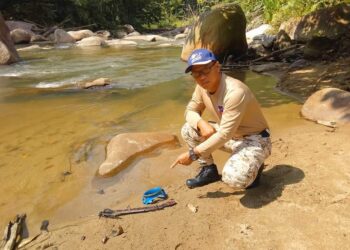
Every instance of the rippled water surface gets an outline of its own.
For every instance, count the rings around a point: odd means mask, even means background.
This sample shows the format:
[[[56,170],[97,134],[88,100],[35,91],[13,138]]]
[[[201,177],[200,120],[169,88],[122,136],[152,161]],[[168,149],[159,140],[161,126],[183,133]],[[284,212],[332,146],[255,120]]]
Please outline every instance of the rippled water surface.
[[[136,48],[125,49],[99,48],[79,49],[75,48],[42,50],[20,53],[23,61],[15,65],[0,67],[0,188],[1,192],[0,203],[0,228],[17,213],[24,212],[28,214],[28,222],[35,225],[45,218],[49,218],[61,207],[77,198],[88,183],[91,183],[99,164],[104,160],[104,148],[109,139],[118,133],[140,131],[166,131],[177,134],[183,122],[183,112],[194,86],[192,79],[183,73],[185,65],[179,58],[181,48]],[[254,90],[272,127],[298,122],[297,111],[299,105],[291,99],[274,91],[275,79],[247,72],[244,74],[246,83]],[[77,87],[77,83],[84,80],[92,80],[101,77],[111,78],[112,83],[108,88],[83,90]]]

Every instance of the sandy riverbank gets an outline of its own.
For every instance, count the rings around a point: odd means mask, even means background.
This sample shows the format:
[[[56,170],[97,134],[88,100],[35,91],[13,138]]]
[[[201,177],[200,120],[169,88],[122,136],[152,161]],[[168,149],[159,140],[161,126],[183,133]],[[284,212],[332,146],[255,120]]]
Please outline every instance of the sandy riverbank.
[[[262,184],[258,188],[246,191],[234,192],[221,181],[198,189],[188,190],[183,181],[196,173],[195,167],[179,167],[173,170],[167,169],[174,157],[186,148],[166,150],[138,163],[139,167],[154,162],[162,162],[162,168],[155,164],[148,167],[148,173],[158,178],[164,177],[169,182],[154,183],[164,187],[170,197],[177,201],[177,206],[146,214],[129,215],[116,219],[100,219],[95,215],[62,225],[50,225],[50,233],[42,235],[28,246],[29,248],[48,247],[62,249],[236,249],[341,249],[350,244],[350,170],[348,164],[350,148],[350,126],[344,126],[334,130],[311,122],[301,120],[290,125],[286,128],[272,122],[271,126],[273,133],[273,153],[266,163],[266,167],[261,180]],[[140,196],[132,195],[127,201],[117,203],[112,209],[141,206]],[[319,72],[306,76],[309,81],[317,81],[320,77],[320,66],[309,66],[308,72]],[[300,84],[306,84],[305,75],[295,74],[289,78]],[[217,164],[221,167],[227,155],[221,152],[216,155]],[[124,229],[124,234],[113,237],[111,232],[120,225]],[[187,207],[188,202],[198,207],[198,212],[194,214]],[[101,240],[106,236],[110,238],[104,245]]]

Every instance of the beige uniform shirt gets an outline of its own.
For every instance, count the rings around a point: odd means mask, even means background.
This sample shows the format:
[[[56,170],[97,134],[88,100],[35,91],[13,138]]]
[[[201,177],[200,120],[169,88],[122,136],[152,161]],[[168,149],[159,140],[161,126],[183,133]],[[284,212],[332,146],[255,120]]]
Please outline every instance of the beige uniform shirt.
[[[216,121],[219,125],[218,131],[205,141],[196,147],[201,156],[207,156],[215,150],[221,147],[229,140],[233,138],[241,138],[247,135],[258,134],[265,129],[269,127],[262,113],[260,106],[255,97],[248,87],[243,83],[222,73],[221,81],[217,91],[212,95],[206,90],[197,84],[191,100],[187,106],[185,114],[186,121],[194,128],[196,128],[203,112],[206,108],[216,119]]]

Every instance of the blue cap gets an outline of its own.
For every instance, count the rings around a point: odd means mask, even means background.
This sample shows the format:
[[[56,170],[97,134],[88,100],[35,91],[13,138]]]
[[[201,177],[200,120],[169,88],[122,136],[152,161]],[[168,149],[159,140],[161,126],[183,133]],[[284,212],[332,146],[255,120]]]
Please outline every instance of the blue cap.
[[[217,61],[217,60],[214,54],[210,51],[206,49],[195,49],[191,54],[188,60],[188,66],[185,71],[185,73],[189,73],[187,72],[191,71],[193,65],[202,65],[210,63],[212,61]]]

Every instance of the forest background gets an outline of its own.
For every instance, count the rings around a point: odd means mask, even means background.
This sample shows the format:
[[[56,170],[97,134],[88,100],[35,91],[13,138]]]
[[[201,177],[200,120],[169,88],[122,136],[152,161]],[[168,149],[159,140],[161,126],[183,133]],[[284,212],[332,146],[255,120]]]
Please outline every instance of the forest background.
[[[0,9],[6,20],[27,20],[44,26],[48,26],[60,23],[65,28],[89,25],[91,30],[107,29],[111,31],[116,30],[119,25],[130,24],[134,26],[137,30],[142,31],[149,29],[169,29],[189,25],[195,17],[218,4],[229,3],[237,3],[242,7],[246,14],[248,23],[256,16],[261,16],[263,23],[269,23],[276,27],[282,22],[292,17],[302,16],[312,11],[344,2],[350,3],[350,0],[343,1],[339,0],[98,0],[0,0]]]

